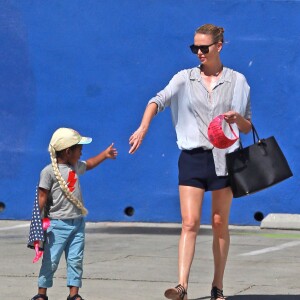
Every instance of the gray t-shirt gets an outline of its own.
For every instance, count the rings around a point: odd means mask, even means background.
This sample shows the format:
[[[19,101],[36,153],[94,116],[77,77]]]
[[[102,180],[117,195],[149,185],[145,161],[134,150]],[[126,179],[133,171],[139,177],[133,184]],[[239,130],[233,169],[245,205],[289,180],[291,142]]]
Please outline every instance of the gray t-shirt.
[[[77,218],[82,216],[81,210],[68,200],[60,186],[60,185],[54,174],[53,169],[51,164],[49,164],[41,171],[40,178],[39,187],[45,189],[49,191],[47,203],[47,211],[50,219],[70,219]],[[86,170],[86,162],[82,161],[78,161],[75,166],[64,164],[58,164],[59,170],[63,178],[67,184],[70,192],[79,200],[83,203],[79,179],[79,175],[83,174]]]

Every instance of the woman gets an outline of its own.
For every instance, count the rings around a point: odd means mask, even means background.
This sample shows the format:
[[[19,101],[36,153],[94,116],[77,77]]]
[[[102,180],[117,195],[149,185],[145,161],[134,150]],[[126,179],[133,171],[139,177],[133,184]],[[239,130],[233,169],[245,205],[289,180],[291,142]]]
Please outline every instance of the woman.
[[[232,200],[232,193],[228,179],[225,158],[225,154],[238,148],[238,141],[228,149],[217,149],[209,142],[207,134],[208,125],[218,114],[224,114],[226,122],[233,125],[237,130],[247,134],[251,129],[250,89],[244,76],[237,72],[223,66],[220,56],[224,41],[223,35],[224,29],[211,24],[205,24],[197,29],[194,36],[194,44],[189,47],[200,61],[200,66],[184,70],[176,74],[165,88],[149,101],[139,128],[133,133],[129,140],[131,146],[129,153],[133,154],[140,146],[154,116],[166,107],[170,106],[177,137],[177,144],[182,151],[179,158],[179,191],[182,222],[182,230],[179,245],[179,253],[178,262],[179,276],[178,285],[165,291],[165,298],[176,300],[187,300],[187,294],[189,274],[194,255],[197,233],[199,229],[202,204],[205,191],[212,191],[212,224],[213,238],[214,276],[212,281],[211,300],[225,299],[223,295],[223,278],[230,242],[228,226],[230,209]]]

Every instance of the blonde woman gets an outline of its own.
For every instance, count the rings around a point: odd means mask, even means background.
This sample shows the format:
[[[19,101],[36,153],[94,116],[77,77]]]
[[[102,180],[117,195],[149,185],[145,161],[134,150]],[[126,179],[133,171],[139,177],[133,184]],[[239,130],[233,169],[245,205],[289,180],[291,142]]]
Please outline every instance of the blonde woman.
[[[229,216],[232,199],[232,193],[228,179],[225,158],[225,154],[238,148],[238,141],[228,149],[216,149],[210,142],[207,135],[208,124],[219,114],[224,114],[226,121],[234,126],[236,130],[245,133],[251,131],[250,89],[245,78],[242,74],[224,66],[221,60],[220,55],[224,41],[224,28],[210,24],[205,24],[197,29],[194,35],[194,42],[190,47],[193,54],[198,58],[200,65],[194,68],[182,70],[173,77],[167,86],[149,101],[139,128],[131,136],[128,142],[131,146],[129,153],[134,153],[140,146],[147,132],[153,117],[167,107],[171,108],[172,118],[177,137],[177,143],[181,151],[178,164],[179,168],[179,193],[182,221],[182,230],[179,245],[178,270],[178,283],[175,288],[166,289],[165,298],[176,300],[187,300],[188,281],[195,250],[196,239],[199,228],[203,198],[206,191],[211,191],[212,197],[212,214],[214,273],[211,290],[211,300],[225,299],[223,295],[223,278],[229,247],[230,240],[228,228]]]
[[[105,150],[94,157],[90,158],[85,161],[80,160],[83,144],[89,144],[92,140],[91,138],[83,137],[75,130],[68,128],[59,128],[54,133],[49,144],[49,148],[51,163],[42,170],[39,183],[38,192],[38,199],[40,210],[50,218],[51,222],[50,226],[47,230],[43,259],[38,281],[38,294],[31,299],[34,300],[48,300],[47,293],[47,289],[53,286],[53,275],[57,269],[62,254],[64,251],[67,264],[67,285],[69,288],[69,295],[66,300],[84,300],[78,293],[82,283],[83,260],[85,237],[85,223],[84,216],[88,213],[83,204],[82,196],[79,181],[79,175],[82,175],[85,171],[93,169],[107,158],[115,159],[117,155],[117,151],[112,144]]]

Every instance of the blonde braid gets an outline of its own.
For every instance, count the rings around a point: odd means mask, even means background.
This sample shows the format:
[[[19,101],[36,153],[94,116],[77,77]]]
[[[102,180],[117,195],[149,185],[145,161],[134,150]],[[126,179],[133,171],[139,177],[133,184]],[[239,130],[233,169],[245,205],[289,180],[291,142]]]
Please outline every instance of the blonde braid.
[[[82,202],[72,195],[72,193],[70,192],[67,184],[63,178],[59,170],[57,163],[56,152],[54,148],[50,145],[49,144],[49,149],[52,167],[54,172],[54,174],[58,181],[62,190],[69,201],[73,204],[79,209],[80,209],[82,213],[84,216],[88,213],[87,209],[83,206]]]

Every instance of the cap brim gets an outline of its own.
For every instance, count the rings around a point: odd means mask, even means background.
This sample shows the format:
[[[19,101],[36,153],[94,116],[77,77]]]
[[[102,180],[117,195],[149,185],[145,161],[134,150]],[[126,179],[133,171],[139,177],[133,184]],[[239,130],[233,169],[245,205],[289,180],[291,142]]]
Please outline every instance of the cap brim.
[[[82,137],[79,143],[77,144],[90,144],[92,142],[92,138],[88,137]]]

